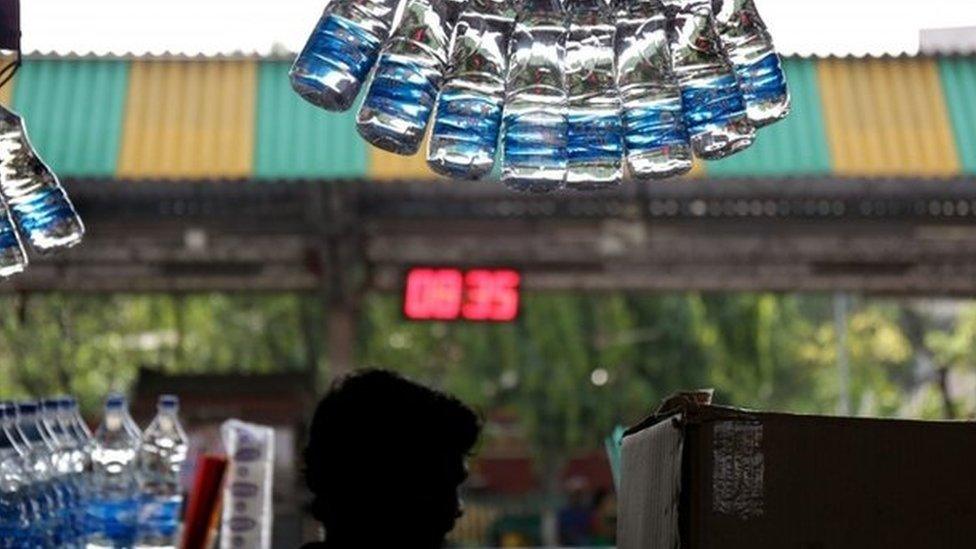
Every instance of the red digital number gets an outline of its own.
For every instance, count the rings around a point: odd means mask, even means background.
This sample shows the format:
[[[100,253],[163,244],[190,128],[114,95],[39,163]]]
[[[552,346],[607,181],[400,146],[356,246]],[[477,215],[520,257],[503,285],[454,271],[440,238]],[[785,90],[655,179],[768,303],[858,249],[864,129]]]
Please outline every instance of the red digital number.
[[[450,268],[416,268],[408,271],[404,300],[404,313],[409,319],[424,320],[456,320],[460,318],[473,321],[489,321],[504,322],[514,320],[518,315],[520,295],[520,273],[511,269],[473,269],[466,272]]]
[[[514,270],[495,270],[475,269],[467,272],[465,276],[465,300],[462,309],[462,316],[469,320],[511,321],[517,316],[519,300],[519,291],[520,275]]]
[[[414,319],[447,320],[456,319],[460,312],[462,300],[463,278],[461,272],[456,269],[428,269],[424,268],[411,270],[407,279],[404,306],[404,312],[407,317]]]

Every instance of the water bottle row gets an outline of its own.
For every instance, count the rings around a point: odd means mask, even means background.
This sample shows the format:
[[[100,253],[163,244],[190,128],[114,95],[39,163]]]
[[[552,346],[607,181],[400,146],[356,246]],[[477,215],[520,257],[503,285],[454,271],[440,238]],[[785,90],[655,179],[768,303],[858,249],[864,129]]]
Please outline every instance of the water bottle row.
[[[84,226],[55,174],[40,158],[29,141],[24,118],[0,105],[0,278],[7,277],[24,271],[29,263],[21,238],[26,238],[34,250],[40,253],[73,246],[80,242],[84,233]]]
[[[500,139],[503,182],[519,190],[548,191],[567,186],[584,190],[618,184],[625,168],[637,178],[665,178],[688,172],[694,155],[707,160],[720,159],[752,145],[756,129],[787,116],[791,104],[779,56],[752,0],[332,0],[290,72],[292,87],[305,99],[327,110],[342,111],[351,107],[371,70],[372,77],[357,117],[358,132],[373,145],[398,154],[416,154],[432,120],[426,158],[433,171],[452,177],[478,179],[492,172]]]
[[[157,416],[142,434],[129,414],[124,396],[110,395],[106,401],[103,421],[93,435],[79,414],[77,403],[70,397],[49,398],[39,402],[0,403],[0,549],[15,549],[142,547],[176,548],[182,498],[178,473],[186,456],[186,438],[177,418],[178,402],[174,396],[160,397]]]

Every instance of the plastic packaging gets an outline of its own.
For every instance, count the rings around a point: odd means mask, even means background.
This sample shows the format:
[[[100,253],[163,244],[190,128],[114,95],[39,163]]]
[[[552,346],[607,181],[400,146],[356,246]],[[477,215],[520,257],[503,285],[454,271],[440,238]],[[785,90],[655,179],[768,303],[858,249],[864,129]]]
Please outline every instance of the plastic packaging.
[[[251,549],[270,549],[273,516],[272,507],[272,497],[274,462],[274,430],[270,427],[247,423],[237,420],[228,420],[221,425],[221,435],[229,461],[224,487],[221,544],[222,549],[234,549],[244,547]]]

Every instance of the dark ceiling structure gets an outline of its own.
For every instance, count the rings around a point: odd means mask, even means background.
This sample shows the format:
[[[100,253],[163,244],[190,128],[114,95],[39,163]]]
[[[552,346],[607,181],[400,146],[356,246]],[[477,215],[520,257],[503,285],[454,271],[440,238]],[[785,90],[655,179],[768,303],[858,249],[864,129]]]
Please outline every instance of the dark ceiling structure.
[[[70,180],[66,184],[90,229],[82,246],[49,258],[36,258],[28,272],[0,285],[0,290],[10,292],[66,291],[79,292],[307,291],[350,292],[399,289],[404,269],[412,265],[507,266],[522,269],[527,290],[737,291],[816,291],[845,290],[894,294],[976,295],[976,182],[969,179],[710,179],[626,185],[612,191],[584,194],[527,195],[510,192],[499,184],[438,181],[381,183],[359,180],[319,182],[141,182]]]

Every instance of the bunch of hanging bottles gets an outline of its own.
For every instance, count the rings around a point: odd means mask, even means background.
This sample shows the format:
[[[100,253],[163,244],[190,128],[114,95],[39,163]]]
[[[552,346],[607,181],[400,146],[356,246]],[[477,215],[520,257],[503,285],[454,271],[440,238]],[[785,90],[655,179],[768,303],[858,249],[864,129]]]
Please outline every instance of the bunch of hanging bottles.
[[[22,240],[27,240],[34,251],[43,254],[78,244],[84,235],[84,226],[54,172],[42,161],[30,142],[23,117],[0,105],[0,278],[7,277],[24,271],[29,263]]]
[[[38,402],[0,402],[0,549],[90,548],[176,548],[182,495],[178,475],[186,456],[187,440],[177,418],[178,402],[174,396],[160,396],[157,416],[143,433],[129,415],[125,398],[114,393],[106,399],[103,421],[93,435],[81,418],[76,401],[70,397],[49,398]]]
[[[637,179],[668,178],[690,171],[694,157],[712,161],[742,151],[754,142],[756,130],[788,115],[790,100],[780,59],[752,0],[332,0],[290,71],[292,87],[309,102],[330,111],[345,111],[353,105],[365,80],[370,79],[357,116],[357,131],[371,144],[396,154],[415,155],[429,130],[426,157],[431,170],[453,178],[480,179],[492,172],[500,143],[502,180],[511,188],[541,193],[562,188],[597,189],[619,184],[625,170]]]

